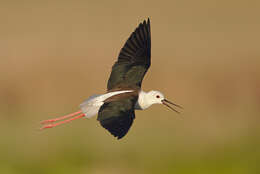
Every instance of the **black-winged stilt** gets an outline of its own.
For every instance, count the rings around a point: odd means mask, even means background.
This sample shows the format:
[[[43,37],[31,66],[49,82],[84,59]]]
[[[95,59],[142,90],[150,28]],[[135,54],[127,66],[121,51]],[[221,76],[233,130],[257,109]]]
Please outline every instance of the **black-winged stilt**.
[[[119,54],[118,59],[112,67],[112,71],[107,84],[107,93],[100,95],[94,95],[90,97],[80,105],[80,110],[74,113],[68,115],[53,119],[46,120],[41,122],[43,124],[47,124],[40,129],[50,128],[66,123],[79,118],[85,117],[89,118],[98,114],[97,119],[103,127],[109,131],[113,135],[119,139],[125,136],[130,128],[135,117],[135,110],[143,110],[154,104],[163,104],[178,113],[179,112],[169,105],[170,104],[180,108],[182,107],[167,100],[161,92],[157,91],[144,92],[141,89],[142,80],[151,64],[151,38],[150,21],[148,17],[148,21],[144,20],[135,30],[130,36],[121,50]],[[57,123],[52,122],[61,121]]]

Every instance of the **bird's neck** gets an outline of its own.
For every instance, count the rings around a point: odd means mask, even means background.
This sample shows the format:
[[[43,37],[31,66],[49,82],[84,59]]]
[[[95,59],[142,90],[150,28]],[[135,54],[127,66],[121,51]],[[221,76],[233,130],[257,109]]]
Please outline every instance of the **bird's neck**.
[[[143,110],[146,109],[152,105],[152,103],[150,103],[147,97],[148,93],[145,92],[141,90],[139,93],[138,100],[136,103],[135,108],[135,109],[139,110]]]

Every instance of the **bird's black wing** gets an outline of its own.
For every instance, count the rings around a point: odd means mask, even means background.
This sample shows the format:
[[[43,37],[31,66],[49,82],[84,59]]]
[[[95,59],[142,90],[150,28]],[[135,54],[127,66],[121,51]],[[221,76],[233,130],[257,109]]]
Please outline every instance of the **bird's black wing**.
[[[131,35],[126,42],[124,46],[121,50],[118,59],[113,66],[111,74],[108,81],[107,88],[109,90],[119,87],[129,87],[140,88],[144,76],[150,66],[151,62],[151,40],[150,21],[148,17],[148,20],[141,23],[139,25],[136,29]]]
[[[97,120],[98,120],[103,127],[108,130],[111,134],[119,139],[120,139],[126,135],[132,124],[135,117],[134,107],[136,102],[138,98],[137,96],[131,96],[129,97],[114,101],[106,102],[102,105],[99,111]]]

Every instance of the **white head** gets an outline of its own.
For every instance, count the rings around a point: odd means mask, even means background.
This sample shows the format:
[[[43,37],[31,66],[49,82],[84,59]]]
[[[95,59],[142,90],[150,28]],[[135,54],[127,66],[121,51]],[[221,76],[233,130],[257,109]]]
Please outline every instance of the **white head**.
[[[182,108],[182,107],[169,101],[170,100],[165,99],[164,95],[161,92],[152,90],[147,93],[146,93],[142,91],[139,96],[138,103],[139,107],[137,108],[145,109],[149,107],[154,104],[163,104],[171,109],[176,112],[179,113],[178,111],[173,108],[169,105],[167,104],[171,104],[177,107]]]
[[[148,103],[155,104],[162,104],[163,99],[164,101],[164,96],[160,91],[156,91],[152,90],[153,91],[149,91],[146,96],[148,101],[150,102]]]

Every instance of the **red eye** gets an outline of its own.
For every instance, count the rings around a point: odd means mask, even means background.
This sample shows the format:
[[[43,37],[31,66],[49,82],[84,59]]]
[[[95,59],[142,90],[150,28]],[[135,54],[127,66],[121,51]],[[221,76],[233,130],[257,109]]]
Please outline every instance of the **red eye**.
[[[158,96],[157,94],[156,98],[160,98],[159,94]]]

